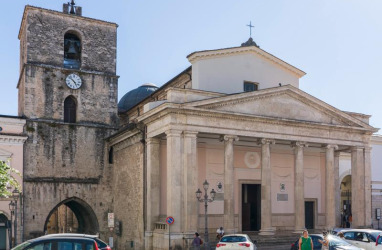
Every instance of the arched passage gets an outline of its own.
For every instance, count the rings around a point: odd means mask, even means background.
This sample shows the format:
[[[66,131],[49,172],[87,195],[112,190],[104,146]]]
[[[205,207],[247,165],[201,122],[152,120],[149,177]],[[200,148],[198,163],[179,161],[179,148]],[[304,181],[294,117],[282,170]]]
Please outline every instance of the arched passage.
[[[49,234],[54,233],[67,233],[71,232],[76,233],[95,234],[99,232],[99,227],[97,218],[92,208],[85,202],[78,198],[74,197],[63,201],[56,206],[49,214],[46,220],[44,227],[44,232]]]
[[[342,227],[349,227],[349,225],[346,225],[349,220],[349,218],[352,213],[352,206],[351,202],[352,198],[351,179],[352,178],[350,174],[343,177],[341,183],[341,202],[342,222]]]
[[[3,250],[7,249],[8,238],[7,227],[8,218],[5,215],[0,212],[0,250]]]

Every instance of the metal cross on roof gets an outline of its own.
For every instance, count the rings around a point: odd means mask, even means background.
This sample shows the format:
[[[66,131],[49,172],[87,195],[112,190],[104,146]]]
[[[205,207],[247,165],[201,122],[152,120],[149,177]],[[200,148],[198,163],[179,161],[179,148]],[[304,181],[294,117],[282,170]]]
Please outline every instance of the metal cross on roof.
[[[75,10],[75,4],[74,0],[72,0],[71,3],[67,3],[71,6],[70,13],[71,14],[75,14],[74,8]]]
[[[250,29],[250,37],[252,37],[251,32],[251,31],[254,26],[251,25],[251,20],[249,25],[245,25],[248,26]]]

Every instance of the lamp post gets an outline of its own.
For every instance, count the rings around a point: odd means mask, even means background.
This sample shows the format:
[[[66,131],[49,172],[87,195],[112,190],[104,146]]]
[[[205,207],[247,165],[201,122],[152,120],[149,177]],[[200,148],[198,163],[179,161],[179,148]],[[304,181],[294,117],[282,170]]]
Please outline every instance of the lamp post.
[[[213,202],[215,197],[216,192],[215,192],[213,188],[210,193],[210,199],[207,193],[207,191],[209,187],[209,184],[206,179],[203,184],[203,188],[205,191],[204,198],[202,198],[202,192],[199,188],[196,192],[196,196],[199,202],[204,202],[205,210],[205,232],[204,236],[205,240],[205,249],[208,249],[209,247],[208,227],[208,218],[207,214],[208,202]]]
[[[17,216],[18,218],[17,213],[17,202],[20,195],[20,191],[16,188],[15,188],[12,193],[12,196],[15,202],[15,212],[14,229],[14,244],[16,247],[17,243]]]
[[[14,201],[12,200],[9,204],[9,208],[11,215],[10,228],[9,232],[10,230],[9,237],[9,243],[11,249],[12,247],[12,228],[13,216],[15,209],[16,205]]]

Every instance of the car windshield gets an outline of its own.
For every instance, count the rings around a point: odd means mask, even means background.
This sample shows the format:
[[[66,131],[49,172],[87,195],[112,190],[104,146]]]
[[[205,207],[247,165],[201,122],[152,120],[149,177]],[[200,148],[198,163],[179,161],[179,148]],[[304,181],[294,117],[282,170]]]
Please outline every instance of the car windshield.
[[[28,242],[25,242],[11,249],[14,250],[20,250],[30,245],[31,243],[27,241]]]
[[[381,232],[373,232],[369,234],[373,237],[370,239],[368,240],[373,240],[371,241],[375,242],[377,238],[380,233]]]
[[[328,238],[329,238],[330,246],[350,246],[352,245],[347,242],[343,240],[342,239],[335,236],[330,235]]]
[[[242,236],[226,236],[222,238],[221,241],[222,242],[245,242],[247,241],[246,237]]]

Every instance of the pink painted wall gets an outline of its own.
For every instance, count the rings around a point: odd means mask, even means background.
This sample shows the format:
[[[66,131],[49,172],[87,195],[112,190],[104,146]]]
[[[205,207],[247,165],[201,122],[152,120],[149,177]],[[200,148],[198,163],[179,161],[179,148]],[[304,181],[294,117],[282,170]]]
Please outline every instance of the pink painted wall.
[[[273,145],[271,149],[272,187],[271,185],[272,208],[272,213],[294,213],[294,153],[292,148],[288,145]],[[235,213],[239,214],[241,206],[240,201],[240,185],[243,183],[261,183],[261,148],[258,146],[234,146],[234,175]],[[325,213],[325,205],[324,201],[325,195],[325,154],[321,153],[316,149],[312,149],[306,148],[304,154],[304,160],[305,182],[304,194],[306,199],[315,199],[317,203],[317,213]],[[202,184],[206,178],[210,184],[210,191],[213,187],[217,191],[217,183],[220,182],[224,183],[224,148],[223,143],[214,142],[208,143],[198,143],[198,172],[199,177],[198,186],[202,189]],[[161,214],[166,214],[166,144],[165,142],[161,144]],[[209,205],[209,214],[224,214],[224,200],[218,199]],[[277,193],[288,194],[288,201],[277,201]],[[200,204],[199,213],[204,214],[204,209],[203,204]],[[285,191],[280,190],[280,183],[285,184]],[[220,193],[224,193],[224,189]]]

